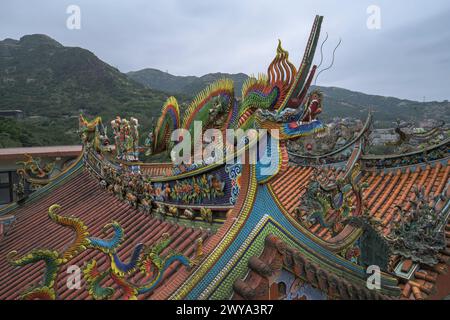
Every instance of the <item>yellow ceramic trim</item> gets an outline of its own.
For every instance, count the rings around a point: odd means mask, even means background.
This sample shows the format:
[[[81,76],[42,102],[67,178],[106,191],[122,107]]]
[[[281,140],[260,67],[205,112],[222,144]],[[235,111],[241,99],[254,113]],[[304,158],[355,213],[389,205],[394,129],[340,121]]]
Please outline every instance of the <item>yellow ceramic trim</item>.
[[[250,176],[247,194],[239,196],[245,196],[246,198],[245,202],[236,220],[227,234],[205,260],[199,267],[173,295],[169,298],[178,300],[184,298],[198,283],[222,255],[232,242],[241,229],[252,209],[256,195],[257,185],[255,170],[255,165],[250,165]]]

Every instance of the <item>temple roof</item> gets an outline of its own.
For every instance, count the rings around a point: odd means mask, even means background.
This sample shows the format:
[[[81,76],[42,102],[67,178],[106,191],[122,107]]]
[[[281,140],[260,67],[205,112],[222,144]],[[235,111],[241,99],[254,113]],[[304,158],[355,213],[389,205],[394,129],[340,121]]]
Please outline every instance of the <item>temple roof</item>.
[[[155,245],[164,234],[174,239],[162,253],[163,257],[173,250],[193,259],[196,252],[196,242],[200,237],[205,244],[203,249],[205,256],[212,253],[223,238],[228,241],[244,231],[232,231],[233,225],[248,201],[247,189],[252,183],[246,168],[243,173],[241,197],[214,234],[193,222],[188,226],[175,219],[161,219],[131,205],[113,193],[108,191],[82,157],[79,161],[47,185],[29,196],[23,204],[15,204],[2,210],[2,216],[14,217],[14,221],[0,242],[0,299],[16,299],[31,286],[40,283],[44,268],[40,263],[15,269],[8,261],[8,254],[12,251],[17,251],[17,256],[22,256],[35,249],[50,249],[63,252],[70,244],[74,234],[49,219],[48,210],[54,203],[61,206],[60,216],[79,218],[85,223],[92,235],[108,238],[112,236],[111,230],[102,235],[103,228],[112,221],[116,221],[124,228],[125,240],[116,252],[122,261],[129,261],[137,244],[142,243],[148,246]],[[378,221],[383,235],[389,235],[392,225],[401,219],[400,206],[409,209],[416,195],[414,188],[423,187],[424,196],[449,194],[448,182],[450,169],[448,158],[426,163],[422,163],[396,168],[373,169],[361,170],[359,184],[367,184],[362,193],[365,210],[370,216]],[[331,228],[316,222],[303,230],[296,209],[301,203],[302,196],[315,178],[314,173],[319,168],[309,166],[305,167],[290,164],[284,172],[280,172],[267,186],[268,193],[282,212],[290,217],[298,229],[313,240],[317,238],[323,247],[338,254],[344,248],[348,248],[350,233],[343,230],[336,235]],[[442,278],[447,274],[447,265],[450,256],[449,225],[445,232],[447,239],[447,248],[438,255],[439,263],[432,267],[418,265],[407,259],[403,261],[401,267],[412,272],[412,276],[398,284],[402,298],[422,299],[434,295]],[[138,296],[139,299],[170,298],[195,275],[190,268],[174,263],[164,274],[164,281],[152,291]],[[69,274],[60,271],[57,278],[57,297],[63,299],[91,299],[87,285],[83,279],[82,290],[70,290],[66,285]],[[70,264],[83,268],[93,259],[97,260],[99,270],[107,269],[110,263],[108,258],[96,251],[88,250],[61,265],[60,270],[65,270]],[[267,247],[260,257],[264,263],[254,258],[250,258],[248,268],[253,271],[245,279],[255,284],[259,274],[253,270],[257,264],[264,269],[265,258],[271,250]],[[345,175],[346,169],[342,167],[325,166],[319,169],[326,178],[332,181]],[[142,169],[145,174],[164,175],[167,164],[143,164]],[[243,282],[236,281],[235,289],[242,296],[248,288]],[[333,279],[331,272],[314,263],[314,270]],[[134,283],[143,281],[143,275],[138,273],[129,276]],[[253,204],[255,213],[248,212],[255,217],[261,204],[258,196]],[[127,297],[123,291],[117,289],[111,298],[116,299]],[[220,256],[202,262],[209,266],[220,261]],[[116,286],[113,279],[103,281],[102,286]],[[290,247],[302,259],[308,259],[297,248]],[[347,279],[343,285],[353,290]]]
[[[288,53],[279,45],[276,56],[268,69],[268,75],[247,80],[240,104],[235,97],[231,80],[220,80],[199,93],[181,118],[178,102],[172,97],[166,101],[156,127],[148,134],[144,147],[140,146],[138,119],[117,118],[111,122],[115,144],[111,145],[100,116],[90,122],[80,115],[80,133],[84,147],[77,161],[54,178],[44,180],[42,188],[29,195],[22,192],[21,200],[0,210],[0,299],[33,298],[84,299],[199,299],[258,298],[258,290],[273,282],[282,268],[333,298],[431,298],[446,274],[450,255],[448,222],[450,213],[449,152],[450,139],[446,138],[406,153],[383,156],[367,155],[372,124],[370,114],[361,131],[352,133],[342,141],[331,139],[331,147],[322,153],[300,154],[292,153],[287,142],[322,134],[337,138],[317,117],[322,107],[320,91],[308,92],[317,68],[312,63],[323,17],[317,16],[299,70],[288,62]],[[171,151],[170,134],[180,127],[194,131],[194,121],[202,121],[205,128],[234,129],[265,129],[258,142],[246,136],[238,139],[245,144],[227,156],[227,162],[204,161],[200,164],[141,163],[139,155],[144,150],[148,155]],[[83,276],[80,290],[69,289],[67,268],[72,265],[82,268]],[[368,266],[379,266],[380,275],[379,292],[366,290]],[[409,134],[399,131],[399,144],[429,140],[433,133]],[[65,149],[50,147],[42,150],[30,148],[29,153],[59,155],[65,153],[80,153],[79,147]],[[265,147],[255,163],[242,162],[256,145]],[[0,151],[4,157],[14,157],[18,150]],[[180,140],[203,145],[188,135]],[[268,175],[265,160],[270,157],[270,171]],[[267,129],[277,129],[279,140]],[[263,142],[279,141],[277,148]],[[234,141],[221,149],[235,146]]]
[[[441,194],[447,186],[450,172],[450,159],[443,162],[439,161],[431,164],[419,164],[400,169],[391,170],[385,173],[383,170],[363,172],[360,183],[367,183],[367,187],[363,192],[363,199],[369,214],[380,221],[383,227],[385,234],[389,233],[392,223],[400,220],[400,213],[397,206],[409,206],[409,200],[415,199],[415,194],[413,190],[414,185],[420,187],[425,186],[425,195],[435,194],[436,195]],[[314,170],[314,167],[302,167],[294,165],[290,165],[288,169],[271,182],[270,186],[283,208],[290,214],[294,216],[294,211],[300,204],[299,198],[304,194],[307,187],[311,181],[311,176]],[[310,227],[310,231],[325,240],[331,239],[332,235],[329,228],[323,227],[318,223],[316,223]],[[343,172],[343,168],[334,168],[326,170],[330,176]]]

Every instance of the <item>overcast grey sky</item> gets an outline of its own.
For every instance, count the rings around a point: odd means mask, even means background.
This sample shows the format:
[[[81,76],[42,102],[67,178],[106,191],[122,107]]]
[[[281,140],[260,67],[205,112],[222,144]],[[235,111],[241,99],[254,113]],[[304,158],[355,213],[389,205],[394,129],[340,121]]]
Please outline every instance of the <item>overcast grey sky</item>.
[[[290,52],[291,61],[298,66],[315,14],[325,15],[322,31],[322,41],[327,31],[330,37],[324,47],[324,67],[330,63],[334,47],[341,37],[343,42],[337,52],[334,67],[320,76],[317,85],[337,86],[368,93],[420,100],[425,96],[427,101],[450,99],[450,2],[446,0],[352,0],[299,0],[295,1],[235,0],[220,1],[204,0],[131,0],[123,1],[63,0],[45,1],[0,0],[0,39],[9,38],[17,39],[26,34],[41,33],[46,34],[67,46],[79,46],[90,50],[103,60],[124,72],[150,67],[166,70],[175,75],[201,75],[212,72],[244,73],[253,74],[264,72],[274,55],[278,37],[282,40],[284,48]],[[69,5],[78,5],[81,10],[81,30],[69,30],[66,26],[67,15],[66,10]],[[372,4],[381,8],[381,30],[372,30],[367,27],[367,9]],[[316,61],[320,61],[320,49],[316,55]]]

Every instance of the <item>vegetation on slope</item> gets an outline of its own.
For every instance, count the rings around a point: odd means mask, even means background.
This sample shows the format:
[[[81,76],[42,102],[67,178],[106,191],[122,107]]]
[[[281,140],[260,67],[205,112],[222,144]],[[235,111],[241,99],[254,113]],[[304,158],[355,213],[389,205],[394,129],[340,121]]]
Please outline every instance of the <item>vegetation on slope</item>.
[[[78,116],[81,111],[89,117],[100,116],[106,121],[112,120],[117,114],[123,117],[136,116],[140,121],[143,131],[148,131],[153,119],[159,116],[160,109],[169,94],[146,88],[130,79],[124,74],[99,59],[90,51],[79,48],[65,47],[45,35],[29,35],[17,40],[7,39],[0,42],[0,110],[23,110],[26,117],[24,121],[8,121],[9,125],[24,128],[40,139],[23,140],[18,136],[9,136],[7,145],[20,145],[27,144],[32,140],[34,145],[51,144],[78,143],[76,132],[78,124]],[[6,127],[1,127],[0,135],[7,135]]]

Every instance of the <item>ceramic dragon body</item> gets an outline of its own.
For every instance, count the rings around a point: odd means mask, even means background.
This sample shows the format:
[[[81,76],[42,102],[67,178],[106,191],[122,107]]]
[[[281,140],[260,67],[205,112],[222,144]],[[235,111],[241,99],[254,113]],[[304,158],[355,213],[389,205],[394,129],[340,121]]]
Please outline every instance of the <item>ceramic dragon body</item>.
[[[110,263],[108,268],[103,271],[98,270],[97,259],[92,259],[84,266],[83,271],[84,278],[88,286],[89,293],[93,299],[109,299],[116,291],[115,287],[101,287],[102,280],[108,277],[112,279],[116,287],[120,288],[125,294],[124,299],[136,299],[139,294],[151,292],[160,283],[167,268],[174,263],[178,262],[185,266],[193,266],[201,255],[201,250],[197,250],[196,256],[192,259],[171,250],[163,256],[162,252],[168,247],[172,240],[167,234],[163,234],[160,240],[151,246],[147,246],[141,243],[136,245],[129,260],[125,262],[119,257],[118,252],[125,236],[124,231],[118,222],[114,221],[104,226],[103,230],[105,234],[109,228],[112,232],[111,238],[101,238],[92,236],[83,221],[75,217],[68,217],[57,214],[60,205],[52,205],[49,209],[49,218],[55,223],[63,227],[71,229],[74,235],[72,243],[61,252],[48,249],[35,249],[18,259],[16,251],[10,252],[7,258],[10,264],[17,267],[22,267],[43,261],[46,266],[41,284],[28,290],[21,295],[22,299],[57,299],[56,280],[62,266],[87,250],[95,250],[107,256]],[[145,277],[145,282],[137,284],[127,279],[140,271]]]
[[[288,140],[315,133],[324,129],[323,124],[316,119],[308,119],[311,121],[302,121],[308,111],[307,94],[316,70],[316,66],[312,66],[312,62],[319,37],[322,17],[317,16],[301,64],[298,69],[289,61],[289,53],[284,50],[279,42],[276,55],[268,68],[267,75],[261,74],[257,77],[251,77],[247,79],[242,88],[241,100],[235,99],[233,81],[228,79],[223,79],[213,83],[197,95],[181,117],[177,100],[171,96],[165,103],[160,117],[154,129],[148,136],[146,146],[149,153],[157,153],[169,150],[173,143],[170,138],[172,132],[180,128],[193,131],[194,121],[202,121],[203,130],[214,128],[222,130],[229,129],[278,129],[280,133],[280,140]]]

